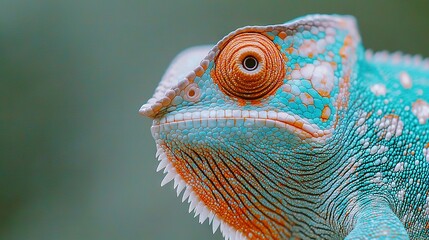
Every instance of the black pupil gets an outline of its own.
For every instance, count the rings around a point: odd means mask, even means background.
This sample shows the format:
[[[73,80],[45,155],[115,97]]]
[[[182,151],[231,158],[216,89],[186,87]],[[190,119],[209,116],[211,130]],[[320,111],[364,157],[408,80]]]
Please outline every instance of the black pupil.
[[[251,71],[255,70],[258,66],[258,62],[257,59],[251,56],[246,57],[243,61],[243,66],[247,71]]]

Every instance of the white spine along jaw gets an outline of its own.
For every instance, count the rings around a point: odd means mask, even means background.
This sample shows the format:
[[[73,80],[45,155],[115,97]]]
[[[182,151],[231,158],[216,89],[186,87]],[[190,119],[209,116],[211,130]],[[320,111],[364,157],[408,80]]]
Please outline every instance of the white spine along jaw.
[[[159,163],[158,167],[156,171],[160,171],[164,168],[163,172],[165,176],[161,183],[161,187],[165,185],[173,180],[174,180],[174,188],[176,189],[178,198],[183,191],[182,200],[183,203],[186,199],[189,204],[189,213],[194,212],[194,217],[199,217],[198,219],[199,223],[203,224],[207,219],[209,224],[211,224],[213,233],[215,233],[219,227],[223,237],[227,240],[243,240],[247,239],[242,233],[236,230],[220,219],[210,210],[204,204],[194,192],[191,186],[188,186],[175,169],[168,159],[166,154],[162,148],[158,143],[157,145],[157,151],[156,155],[158,159]]]

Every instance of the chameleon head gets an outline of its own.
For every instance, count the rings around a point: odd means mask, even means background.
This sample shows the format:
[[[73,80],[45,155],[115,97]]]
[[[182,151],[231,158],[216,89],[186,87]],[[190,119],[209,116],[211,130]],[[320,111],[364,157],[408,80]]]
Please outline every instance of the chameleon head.
[[[299,162],[310,160],[310,152],[327,141],[333,132],[343,109],[347,108],[349,87],[356,74],[352,70],[357,60],[357,53],[360,40],[354,21],[351,17],[312,15],[285,24],[260,27],[244,27],[229,34],[213,47],[204,46],[189,49],[178,56],[167,71],[151,99],[139,109],[141,114],[154,119],[152,131],[158,150],[157,154],[161,162],[158,170],[165,168],[166,176],[162,184],[174,179],[179,193],[185,188],[183,199],[189,198],[191,203],[190,210],[195,209],[202,223],[207,217],[215,229],[220,225],[225,237],[260,238],[270,236],[274,238],[290,236],[295,217],[289,214],[296,198],[300,194],[293,189],[300,184],[298,179],[305,170],[300,168]]]

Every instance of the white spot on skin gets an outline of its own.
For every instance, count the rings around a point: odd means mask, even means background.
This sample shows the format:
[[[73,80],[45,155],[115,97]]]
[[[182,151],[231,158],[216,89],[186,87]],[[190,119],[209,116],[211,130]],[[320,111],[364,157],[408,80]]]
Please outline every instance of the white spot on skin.
[[[377,136],[382,137],[389,141],[393,136],[397,137],[402,135],[403,128],[404,124],[403,123],[397,115],[390,114],[385,116],[381,119],[375,120],[377,121],[373,124],[380,130],[377,134]]]
[[[418,100],[412,104],[412,112],[418,119],[420,124],[425,124],[429,118],[429,104],[425,101],[420,99]]]
[[[384,153],[384,152],[388,151],[388,147],[387,146],[379,145],[375,145],[377,146],[373,146],[370,150],[370,154],[372,154],[372,155],[377,153],[378,154]]]
[[[379,117],[382,113],[382,110],[380,108],[377,112],[377,114]]]
[[[368,125],[366,124],[365,124],[368,113],[364,111],[360,111],[356,114],[358,115],[358,119],[356,123],[357,128],[356,130],[359,135],[362,136],[366,133],[368,129]]]
[[[397,196],[398,200],[403,201],[404,199],[405,194],[405,190],[403,189],[401,189],[397,194]]]
[[[404,169],[404,162],[399,162],[395,167],[394,172],[397,172],[405,170]]]
[[[368,148],[370,144],[370,139],[368,138],[364,139],[362,139],[361,138],[360,143],[364,149]]]
[[[380,186],[381,184],[382,186],[383,181],[383,177],[381,172],[377,172],[374,176],[374,179],[373,177],[372,182]]]
[[[302,77],[308,80],[311,80],[314,70],[314,68],[315,68],[313,64],[306,64],[305,66],[300,69],[300,74],[301,72]]]
[[[424,212],[426,216],[429,216],[429,196],[427,196],[426,199],[425,203],[423,207],[425,210]]]
[[[373,146],[370,150],[370,154],[375,154],[377,152],[378,148],[378,146]]]
[[[360,126],[364,124],[366,120],[368,113],[364,111],[360,111],[359,113],[358,111],[358,116],[359,118],[357,122],[357,126]]]
[[[370,89],[373,94],[377,96],[385,96],[387,91],[386,88],[387,87],[383,84],[375,84],[371,86]]]
[[[308,57],[310,54],[313,55],[316,53],[316,41],[314,40],[304,40],[302,44],[299,48],[298,50],[300,55],[304,57]]]
[[[358,131],[356,132],[360,135],[358,136],[362,136],[367,132],[368,128],[368,125],[366,124],[362,124],[364,125],[359,126],[356,131]]]
[[[321,39],[317,41],[313,40],[304,40],[302,44],[299,48],[298,50],[300,55],[304,57],[307,57],[313,55],[321,54],[325,52],[327,43],[325,39]]]
[[[323,54],[324,52],[325,54],[326,48],[327,43],[325,39],[321,39],[317,41],[317,53],[319,54]]]
[[[313,97],[310,95],[306,93],[301,93],[300,96],[300,98],[303,104],[307,106],[309,105],[313,105],[314,103]]]
[[[408,73],[403,71],[399,75],[399,79],[402,86],[406,89],[410,89],[412,86],[412,80],[409,74]]]
[[[390,149],[386,146],[382,146],[384,145],[380,146],[380,147],[377,152],[377,154],[380,154],[388,151]]]
[[[293,70],[291,73],[291,75],[292,79],[299,80],[303,77],[302,76],[300,70]]]
[[[291,85],[287,84],[284,84],[283,87],[283,91],[287,92],[291,92],[292,90]]]
[[[311,81],[313,87],[321,96],[325,96],[325,97],[329,96],[333,88],[334,84],[334,72],[331,65],[326,62],[324,62],[319,65],[315,66],[315,68],[312,76]]]
[[[401,221],[405,223],[406,222],[407,222],[411,219],[413,218],[413,214],[412,212],[408,212],[402,217]]]
[[[423,155],[428,163],[429,163],[429,144],[427,144],[423,150]]]
[[[332,27],[327,27],[325,33],[326,31],[326,35],[329,36],[335,36],[336,34],[336,29]]]

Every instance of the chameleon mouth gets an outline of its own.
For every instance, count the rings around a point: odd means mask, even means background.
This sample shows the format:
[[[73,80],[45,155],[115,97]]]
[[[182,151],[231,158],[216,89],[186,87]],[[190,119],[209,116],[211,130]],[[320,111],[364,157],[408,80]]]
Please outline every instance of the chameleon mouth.
[[[203,110],[205,111],[195,112],[180,113],[169,115],[159,119],[155,119],[152,128],[152,133],[155,134],[162,130],[167,131],[173,129],[197,128],[202,127],[228,127],[239,126],[250,127],[254,126],[259,127],[276,127],[281,129],[285,129],[303,139],[312,138],[318,138],[326,136],[332,133],[328,130],[321,130],[317,125],[309,123],[300,117],[283,112],[246,110]]]

